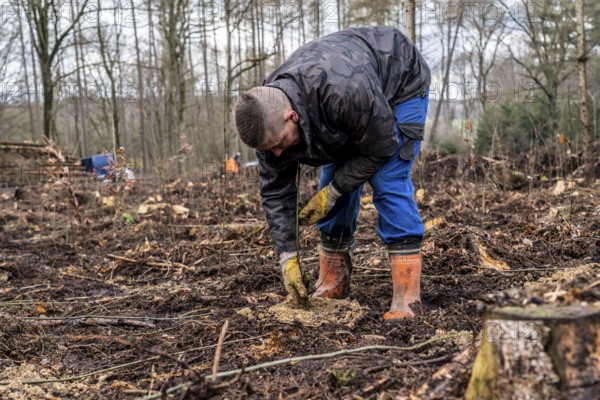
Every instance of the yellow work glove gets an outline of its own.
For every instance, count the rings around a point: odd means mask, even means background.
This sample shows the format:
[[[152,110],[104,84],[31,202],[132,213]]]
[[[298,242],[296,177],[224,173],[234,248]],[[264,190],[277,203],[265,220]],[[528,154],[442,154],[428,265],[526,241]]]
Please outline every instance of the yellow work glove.
[[[305,206],[300,212],[299,217],[299,221],[300,225],[312,225],[316,223],[321,219],[326,216],[342,193],[337,190],[331,183],[318,192]]]
[[[306,306],[308,302],[308,295],[307,290],[302,281],[302,276],[297,257],[296,257],[295,253],[285,253],[281,255],[280,262],[283,277],[286,289],[291,296],[301,305]]]

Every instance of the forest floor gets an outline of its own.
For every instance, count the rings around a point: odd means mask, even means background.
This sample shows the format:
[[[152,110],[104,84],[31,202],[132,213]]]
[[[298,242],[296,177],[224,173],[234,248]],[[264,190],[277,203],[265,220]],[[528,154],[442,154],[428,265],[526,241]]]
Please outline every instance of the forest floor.
[[[308,311],[288,302],[260,203],[256,177],[251,172],[219,181],[207,176],[179,179],[164,183],[140,181],[127,190],[88,181],[71,183],[79,205],[76,211],[66,185],[46,184],[1,190],[0,199],[0,399],[96,399],[161,398],[161,392],[176,386],[173,398],[394,398],[461,398],[468,382],[485,309],[497,304],[598,303],[600,299],[600,180],[559,180],[554,170],[529,161],[496,161],[480,157],[469,160],[432,153],[418,161],[413,176],[419,205],[427,230],[423,246],[422,309],[417,319],[398,325],[384,325],[381,318],[391,302],[391,282],[385,248],[374,230],[377,213],[365,190],[359,217],[350,300],[312,303]],[[300,229],[304,273],[309,284],[316,281],[318,266],[316,227]],[[286,362],[239,374],[209,378],[216,358],[221,372],[297,357],[312,356],[367,346],[394,346],[390,349],[369,348],[354,352]],[[308,170],[302,188],[304,199],[316,190],[314,171]],[[216,346],[223,332],[222,346]]]

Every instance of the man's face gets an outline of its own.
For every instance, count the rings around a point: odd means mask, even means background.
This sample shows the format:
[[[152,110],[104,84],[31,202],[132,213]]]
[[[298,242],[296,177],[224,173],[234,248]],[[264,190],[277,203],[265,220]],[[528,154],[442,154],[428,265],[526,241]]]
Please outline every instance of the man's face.
[[[302,137],[298,123],[298,116],[296,112],[292,110],[287,110],[284,116],[285,120],[284,128],[279,132],[268,132],[265,141],[256,149],[263,151],[271,151],[277,158],[288,148],[301,142]]]

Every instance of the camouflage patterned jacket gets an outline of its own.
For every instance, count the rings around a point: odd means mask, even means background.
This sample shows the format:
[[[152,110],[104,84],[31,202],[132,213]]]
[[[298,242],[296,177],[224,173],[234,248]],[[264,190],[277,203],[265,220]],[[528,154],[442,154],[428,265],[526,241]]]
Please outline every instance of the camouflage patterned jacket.
[[[310,42],[299,48],[265,80],[264,85],[278,87],[284,91],[299,116],[299,122],[304,138],[303,142],[285,150],[278,158],[270,152],[257,151],[260,168],[260,186],[263,205],[277,253],[296,251],[295,225],[297,193],[295,179],[298,163],[316,166],[328,163],[339,162],[344,163],[334,176],[334,184],[343,192],[350,192],[368,180],[389,158],[399,145],[395,134],[393,106],[411,98],[424,95],[430,83],[430,72],[426,63],[409,39],[398,30],[374,27],[366,27],[340,31]]]

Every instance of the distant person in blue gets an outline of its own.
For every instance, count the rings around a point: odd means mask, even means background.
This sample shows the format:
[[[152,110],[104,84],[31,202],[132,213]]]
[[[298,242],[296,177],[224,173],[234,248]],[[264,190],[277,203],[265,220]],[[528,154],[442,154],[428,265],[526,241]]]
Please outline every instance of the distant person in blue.
[[[362,188],[367,181],[373,188],[373,202],[379,213],[377,229],[390,257],[393,294],[390,309],[382,318],[390,323],[414,317],[420,305],[421,245],[424,229],[413,195],[414,191],[410,176],[423,136],[429,97],[430,73],[428,66],[412,42],[398,30],[378,27],[365,27],[340,31],[310,42],[298,49],[266,78],[263,84],[241,95],[234,109],[234,120],[241,140],[255,150],[260,167],[260,186],[263,205],[278,255],[286,289],[300,303],[306,303],[308,293],[303,283],[297,255],[295,226],[297,189],[295,179],[298,164],[322,165],[319,192],[300,212],[299,219],[303,225],[316,224],[321,234],[319,277],[313,297],[342,298],[349,295],[354,238]]]

